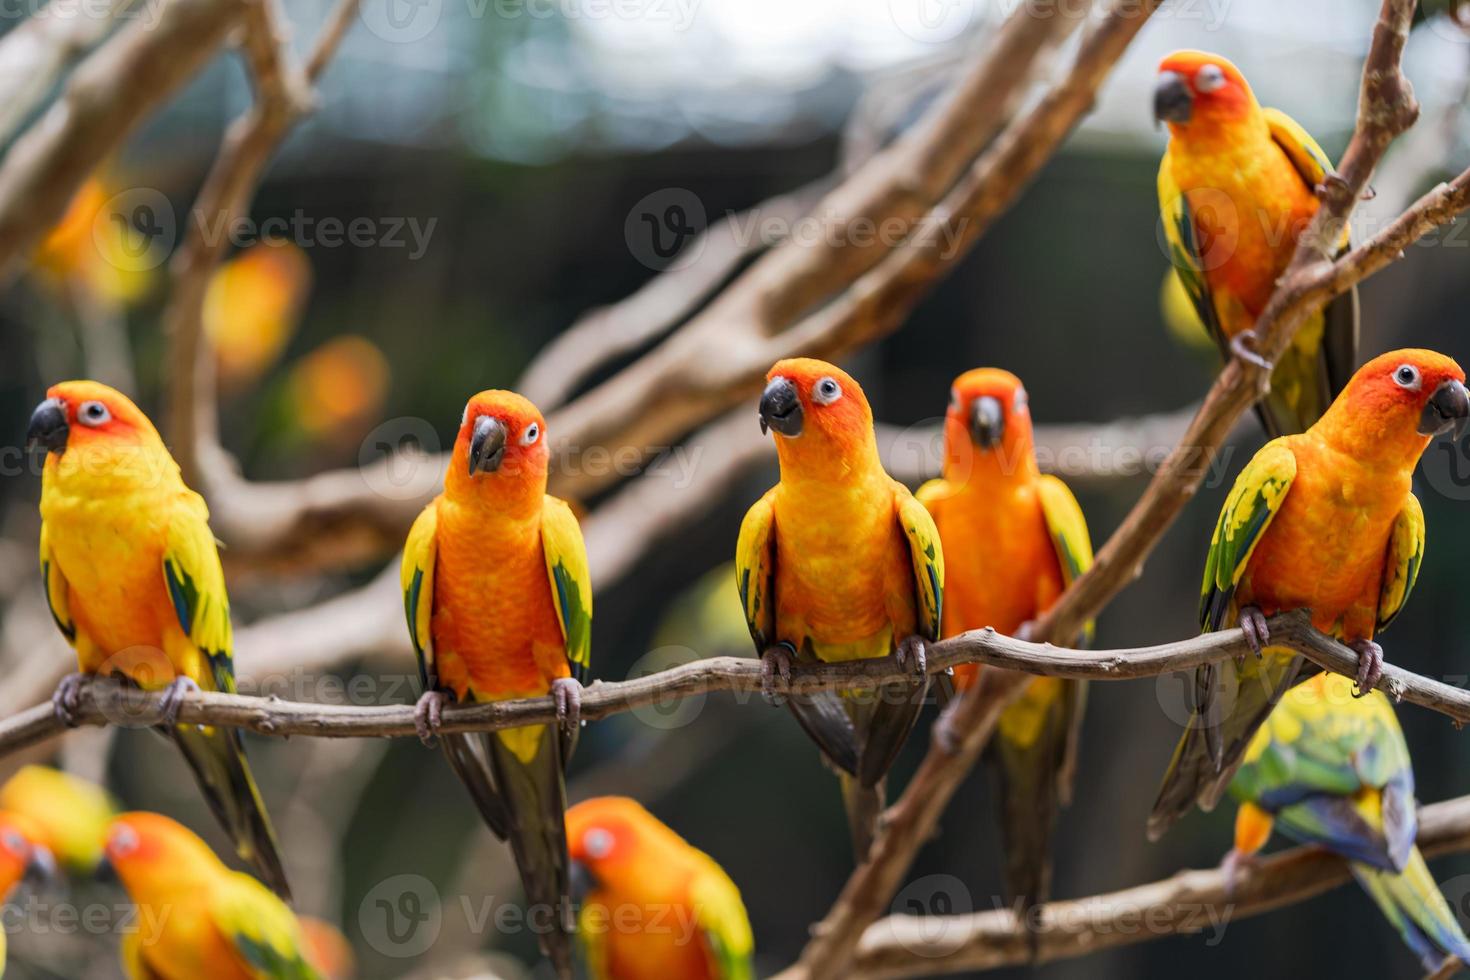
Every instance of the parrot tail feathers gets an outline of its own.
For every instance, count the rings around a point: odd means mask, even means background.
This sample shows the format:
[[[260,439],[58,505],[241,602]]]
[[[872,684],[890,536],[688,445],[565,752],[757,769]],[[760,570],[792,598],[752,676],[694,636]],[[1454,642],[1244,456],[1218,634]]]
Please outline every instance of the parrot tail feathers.
[[[885,802],[883,781],[873,786],[864,785],[855,777],[838,772],[843,799],[848,818],[855,862],[861,864],[866,861],[877,832],[877,827]]]
[[[854,727],[840,696],[834,692],[824,691],[813,694],[792,696],[788,700],[788,706],[801,727],[817,745],[828,763],[841,773],[857,774],[859,761],[859,748]]]
[[[451,767],[467,789],[486,823],[495,835],[503,842],[510,834],[505,805],[497,790],[489,767],[488,754],[484,736],[477,734],[450,734],[440,736],[442,747]]]
[[[1438,970],[1447,957],[1453,957],[1470,967],[1470,945],[1451,908],[1441,893],[1420,852],[1414,848],[1402,873],[1396,874],[1356,862],[1351,865],[1354,875],[1428,971]]]
[[[564,777],[563,740],[551,725],[506,730],[485,735],[484,746],[506,818],[507,835],[527,897],[529,920],[538,926],[542,948],[562,980],[571,980],[573,972],[573,937],[575,926],[570,898],[571,876],[565,825],[566,793]]]
[[[263,882],[289,904],[292,898],[274,830],[247,762],[238,732],[232,729],[179,725],[169,731],[189,765],[211,810],[229,835],[240,858],[251,865]]]

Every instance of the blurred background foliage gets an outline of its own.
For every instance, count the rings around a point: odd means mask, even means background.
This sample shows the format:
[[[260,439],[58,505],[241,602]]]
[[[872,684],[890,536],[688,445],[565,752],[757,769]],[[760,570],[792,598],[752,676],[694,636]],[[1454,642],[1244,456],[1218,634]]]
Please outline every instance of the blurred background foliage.
[[[582,313],[626,296],[655,274],[628,237],[636,203],[671,187],[692,191],[710,221],[808,183],[842,166],[843,126],[861,93],[897,85],[921,106],[1014,7],[1002,0],[668,0],[625,18],[587,0],[521,5],[505,0],[370,0],[321,86],[321,109],[288,139],[255,199],[252,218],[284,228],[236,250],[209,290],[205,322],[220,356],[223,440],[252,479],[283,478],[358,463],[365,435],[384,418],[425,418],[448,441],[469,393],[513,384],[535,353]],[[1161,287],[1154,176],[1164,137],[1149,124],[1153,64],[1177,46],[1219,50],[1241,66],[1263,103],[1291,111],[1335,155],[1352,129],[1358,73],[1377,4],[1371,0],[1170,0],[1119,65],[1089,119],[1037,181],[900,331],[851,361],[882,421],[907,426],[941,414],[951,376],[972,365],[1004,365],[1025,379],[1038,422],[1094,422],[1179,409],[1200,396],[1216,366]],[[343,923],[368,977],[530,973],[531,937],[468,936],[459,895],[516,902],[518,885],[446,767],[411,740],[354,744],[251,739],[252,756],[294,864],[304,910]],[[696,704],[620,716],[589,728],[572,770],[573,796],[613,790],[631,794],[727,868],[746,895],[763,972],[789,963],[849,872],[849,849],[834,784],[787,713],[714,696]],[[160,407],[165,252],[142,262],[94,216],[113,195],[145,189],[184,216],[226,124],[251,97],[237,58],[218,61],[85,187],[24,275],[0,296],[0,412],[14,445],[48,382],[87,373],[122,385],[152,411]],[[1144,842],[1143,821],[1178,731],[1179,678],[1094,686],[1075,801],[1057,832],[1055,896],[1081,897],[1216,863],[1230,844],[1232,808],[1188,819],[1157,846]],[[770,467],[731,486],[721,506],[597,597],[593,675],[615,680],[683,655],[749,654],[727,569],[740,515],[776,475]],[[1364,896],[1349,887],[1282,912],[1229,925],[1219,945],[1184,935],[1039,969],[1054,980],[1164,974],[1417,976],[1414,961]],[[1430,346],[1465,359],[1470,235],[1461,223],[1364,285],[1363,357],[1397,346]],[[1226,483],[1262,439],[1251,423],[1135,583],[1100,618],[1099,646],[1159,643],[1193,633],[1199,564]],[[1470,533],[1464,485],[1420,480],[1431,540],[1414,601],[1384,642],[1391,662],[1463,683],[1470,666],[1458,571]],[[1400,198],[1465,165],[1470,38],[1439,11],[1414,33],[1406,59],[1433,140],[1389,155]],[[215,830],[172,756],[160,758],[146,733],[71,736],[60,761],[106,780],[124,804],[174,813],[208,836]],[[988,786],[979,774],[960,793],[911,877],[953,873],[966,884],[956,908],[995,906],[1000,881]],[[426,875],[445,901],[441,942],[425,959],[399,960],[364,931],[359,910],[381,881],[401,873]],[[1424,801],[1470,792],[1470,746],[1440,715],[1402,710]],[[57,936],[13,937],[15,977],[115,976],[110,944]],[[231,584],[240,623],[308,604],[370,578],[376,566],[315,578],[253,578]],[[6,544],[0,586],[30,587],[38,480],[12,466],[0,486]],[[1096,541],[1104,540],[1144,485],[1141,477],[1078,483]],[[1450,900],[1470,912],[1470,857],[1433,864]],[[379,241],[330,244],[324,228],[364,217]],[[313,37],[328,4],[293,0],[297,38]],[[339,672],[410,676],[412,663],[363,660]],[[922,727],[891,780],[901,787],[924,745]],[[867,137],[881,141],[915,115],[907,110]],[[461,968],[481,945],[493,958]]]

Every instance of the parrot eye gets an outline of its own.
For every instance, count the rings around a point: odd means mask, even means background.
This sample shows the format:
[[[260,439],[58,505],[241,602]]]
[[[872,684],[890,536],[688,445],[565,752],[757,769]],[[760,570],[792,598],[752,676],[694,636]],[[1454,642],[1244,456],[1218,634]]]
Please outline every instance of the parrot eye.
[[[815,385],[813,391],[813,398],[820,405],[829,405],[839,400],[842,396],[842,390],[837,381],[830,377],[822,377]]]
[[[1393,380],[1399,386],[1410,391],[1418,391],[1421,386],[1421,375],[1417,368],[1409,364],[1402,364],[1393,373]]]
[[[112,831],[109,841],[109,848],[114,855],[121,857],[130,854],[137,849],[139,842],[137,833],[132,828],[125,825],[119,825]]]
[[[601,859],[607,857],[612,851],[614,844],[613,835],[607,830],[600,828],[594,828],[588,831],[584,839],[584,847],[588,855],[594,859]]]
[[[17,857],[24,857],[28,849],[25,839],[17,831],[8,829],[0,837],[0,844],[13,855]]]
[[[111,414],[107,407],[100,401],[89,401],[82,404],[78,411],[78,418],[82,423],[93,427],[102,425],[111,420]]]
[[[1222,69],[1216,64],[1205,64],[1197,73],[1195,77],[1195,87],[1197,91],[1207,94],[1218,90],[1225,85],[1226,79]]]
[[[1023,412],[1027,409],[1029,402],[1028,395],[1024,389],[1017,389],[1013,397],[1012,412],[1017,413]]]
[[[522,445],[529,446],[535,444],[539,438],[540,432],[539,425],[533,422],[527,426],[523,432],[520,440]]]

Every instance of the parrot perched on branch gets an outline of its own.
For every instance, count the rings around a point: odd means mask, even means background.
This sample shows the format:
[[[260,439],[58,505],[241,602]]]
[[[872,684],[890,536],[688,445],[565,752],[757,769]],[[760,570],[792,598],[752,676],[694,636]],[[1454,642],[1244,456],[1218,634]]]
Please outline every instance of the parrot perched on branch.
[[[1390,702],[1380,691],[1356,698],[1348,678],[1324,672],[1289,690],[1250,742],[1230,790],[1241,802],[1237,816],[1235,846],[1224,863],[1229,878],[1265,844],[1274,826],[1296,841],[1321,845],[1350,860],[1351,871],[1430,973],[1436,973],[1448,955],[1470,967],[1470,944],[1415,844],[1417,821],[1413,775],[1408,750]]]
[[[1358,684],[1364,692],[1374,687],[1381,675],[1383,654],[1373,637],[1399,614],[1417,578],[1426,538],[1422,511],[1410,488],[1419,457],[1436,434],[1463,431],[1470,408],[1462,369],[1452,359],[1431,351],[1410,349],[1385,353],[1361,367],[1322,418],[1303,434],[1280,437],[1262,447],[1238,477],[1223,506],[1206,561],[1200,608],[1201,627],[1207,632],[1241,626],[1256,655],[1234,664],[1209,664],[1197,669],[1191,697],[1192,714],[1165,776],[1147,828],[1155,840],[1197,802],[1207,810],[1217,804],[1257,729],[1296,677],[1302,658],[1290,649],[1270,647],[1266,617],[1284,610],[1310,609],[1314,626],[1355,649],[1359,655]]]
[[[0,810],[18,814],[30,820],[40,835],[40,839],[70,874],[81,876],[91,875],[101,860],[104,841],[110,822],[116,814],[116,807],[110,795],[99,786],[61,770],[39,765],[25,765],[0,787]]]
[[[1324,152],[1301,126],[1281,111],[1260,107],[1243,75],[1228,60],[1209,53],[1185,50],[1168,55],[1160,64],[1154,95],[1154,118],[1169,125],[1170,140],[1158,173],[1158,194],[1170,262],[1205,327],[1226,359],[1235,354],[1269,367],[1251,345],[1256,338],[1251,329],[1268,302],[1319,205],[1317,187],[1336,178]],[[1356,288],[1337,297],[1304,323],[1272,372],[1269,395],[1257,406],[1263,423],[1271,437],[1302,432],[1319,418],[1352,374],[1359,337]],[[1334,251],[1347,250],[1346,228]]]
[[[64,678],[52,700],[61,719],[71,725],[84,675],[119,675],[147,690],[163,690],[166,723],[160,728],[182,751],[210,807],[231,838],[238,853],[284,899],[291,895],[273,831],[235,729],[175,723],[183,695],[192,690],[235,692],[228,599],[221,563],[203,499],[184,484],[178,467],[151,422],[125,395],[91,380],[54,385],[31,417],[27,443],[48,450],[42,477],[40,559],[47,600],[55,623],[77,652],[81,673]]]
[[[945,421],[944,475],[921,486],[915,495],[932,514],[948,559],[942,627],[945,637],[988,626],[1011,636],[1043,613],[1075,579],[1091,566],[1093,554],[1085,519],[1073,495],[1060,479],[1040,473],[1036,461],[1026,392],[1017,376],[998,369],[973,369],[954,381]],[[1059,807],[1069,801],[1086,690],[1085,682],[1039,677],[1028,684],[1025,694],[1002,715],[988,751],[998,773],[1008,896],[1029,905],[1046,900],[1049,884],[1050,836]],[[978,678],[979,665],[967,664],[955,668],[955,687],[965,689]]]
[[[109,828],[104,857],[139,911],[138,927],[123,937],[121,955],[124,972],[132,980],[318,980],[321,976],[304,955],[305,941],[296,916],[279,898],[249,875],[229,869],[197,835],[172,819],[155,813],[133,812],[120,815]]]
[[[425,689],[415,711],[420,736],[428,744],[440,736],[446,756],[494,833],[510,843],[530,903],[555,922],[542,936],[544,949],[563,978],[572,970],[569,863],[564,826],[565,796],[564,774],[579,728],[581,687],[590,663],[592,597],[588,565],[579,523],[566,503],[546,493],[549,453],[544,419],[529,401],[509,391],[484,391],[472,397],[466,407],[445,478],[445,490],[427,506],[411,528],[402,558],[401,577],[407,621]],[[548,695],[555,698],[560,726],[536,725],[484,734],[439,734],[443,705]]]
[[[857,861],[866,858],[883,802],[883,778],[917,720],[928,685],[924,643],[939,637],[944,571],[939,535],[930,516],[906,488],[889,477],[879,460],[870,408],[859,384],[840,369],[818,360],[799,358],[780,361],[770,370],[760,405],[760,425],[775,433],[781,480],[751,507],[742,522],[737,547],[737,582],[747,622],[768,680],[778,673],[788,678],[792,662],[837,662],[897,655],[900,665],[914,674],[911,682],[868,692],[823,692],[790,696],[790,708],[841,780]]]
[[[57,872],[55,858],[42,841],[44,836],[34,822],[23,815],[0,810],[0,904],[4,903],[24,879],[34,878],[43,883],[53,878]],[[0,977],[4,977],[7,955],[7,930],[0,927]]]
[[[605,797],[586,800],[567,810],[566,821],[574,872],[585,892],[578,929],[592,980],[753,980],[751,927],[737,887],[722,868],[707,855],[693,847],[634,800],[623,797]]]

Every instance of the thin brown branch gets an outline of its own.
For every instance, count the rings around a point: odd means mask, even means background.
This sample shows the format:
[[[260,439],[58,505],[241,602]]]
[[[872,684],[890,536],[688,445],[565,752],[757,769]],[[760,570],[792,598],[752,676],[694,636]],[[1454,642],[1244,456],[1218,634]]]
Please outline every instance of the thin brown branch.
[[[852,975],[866,980],[986,970],[1029,963],[1034,945],[1036,961],[1041,963],[1090,955],[1100,951],[1181,934],[1208,932],[1212,943],[1223,937],[1231,923],[1304,901],[1351,881],[1347,861],[1321,848],[1303,845],[1268,857],[1238,872],[1231,890],[1221,870],[1188,870],[1157,882],[1081,899],[1048,903],[1021,920],[1009,907],[945,917],[894,915],[874,923],[864,932]],[[1430,856],[1470,851],[1470,800],[1468,796],[1419,808],[1418,846]]]

